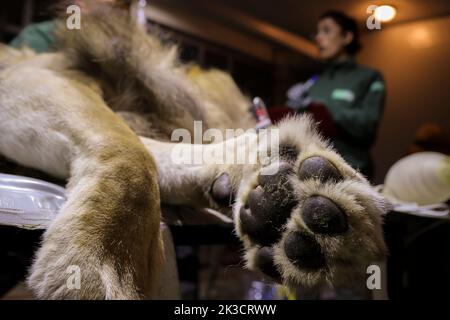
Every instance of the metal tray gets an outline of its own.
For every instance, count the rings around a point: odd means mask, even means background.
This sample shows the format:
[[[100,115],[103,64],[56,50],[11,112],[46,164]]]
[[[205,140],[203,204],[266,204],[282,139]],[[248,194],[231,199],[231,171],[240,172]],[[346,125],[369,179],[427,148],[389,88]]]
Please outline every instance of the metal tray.
[[[26,177],[0,173],[0,225],[6,225],[29,229],[46,229],[58,213],[67,198],[65,189],[57,185],[40,180]]]

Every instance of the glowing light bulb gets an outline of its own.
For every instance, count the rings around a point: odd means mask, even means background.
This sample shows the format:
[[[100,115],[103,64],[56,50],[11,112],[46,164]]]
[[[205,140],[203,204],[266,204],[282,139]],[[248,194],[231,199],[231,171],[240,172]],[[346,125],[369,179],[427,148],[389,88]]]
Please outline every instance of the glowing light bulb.
[[[378,6],[375,10],[374,15],[377,20],[382,22],[386,22],[390,21],[394,18],[396,14],[396,10],[393,6],[387,5],[381,5],[383,6]]]

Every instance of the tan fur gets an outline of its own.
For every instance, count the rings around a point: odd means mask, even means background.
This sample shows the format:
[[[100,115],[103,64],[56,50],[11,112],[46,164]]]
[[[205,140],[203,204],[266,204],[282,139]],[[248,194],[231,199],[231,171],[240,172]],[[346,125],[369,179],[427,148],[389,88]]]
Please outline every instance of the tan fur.
[[[212,183],[221,173],[228,172],[237,200],[233,207],[237,233],[244,242],[248,267],[255,268],[253,261],[257,248],[241,230],[238,213],[250,190],[255,187],[258,173],[265,168],[263,163],[248,165],[223,164],[177,165],[171,162],[171,155],[176,145],[168,142],[174,129],[185,128],[193,134],[193,120],[202,120],[204,129],[251,128],[256,123],[248,111],[250,101],[240,91],[229,75],[216,70],[204,71],[195,66],[184,66],[178,62],[176,46],[164,45],[153,35],[148,35],[133,23],[124,12],[104,8],[83,18],[81,31],[59,29],[60,50],[55,53],[36,55],[26,49],[19,51],[0,45],[0,154],[16,163],[39,170],[56,177],[68,180],[69,199],[56,219],[46,232],[30,272],[28,283],[39,298],[128,299],[147,298],[152,296],[163,258],[159,227],[160,217],[160,201],[172,204],[211,207],[230,212],[230,208],[222,208],[215,203],[210,193]],[[289,118],[279,125],[281,143],[295,146],[299,154],[295,167],[310,155],[322,155],[331,161],[347,179],[342,184],[326,186],[310,181],[304,184],[293,181],[300,203],[309,194],[324,194],[348,210],[355,230],[344,237],[318,240],[327,247],[327,258],[332,260],[347,259],[358,266],[385,253],[380,228],[380,214],[386,210],[383,200],[370,189],[366,180],[342,160],[316,132],[310,118]],[[313,285],[323,279],[333,282],[342,273],[349,274],[336,262],[335,269],[315,274],[304,274],[293,267],[281,251],[284,238],[273,247],[276,251],[276,264],[285,276],[287,284],[299,283]],[[248,132],[230,140],[237,142],[236,154],[242,153],[248,139],[251,148],[268,148],[255,143],[260,138],[256,133]],[[81,289],[67,288],[67,267],[78,266],[81,272]],[[287,229],[305,228],[298,212],[294,212],[288,224]],[[359,260],[348,255],[357,244],[367,247]],[[206,146],[207,151],[223,147],[223,143],[212,143]],[[182,148],[191,150],[192,144],[183,144]],[[362,207],[370,209],[364,213]]]
[[[161,243],[159,232],[160,208],[157,171],[153,158],[136,137],[111,110],[112,108],[139,133],[168,141],[173,129],[181,127],[192,129],[193,119],[206,122],[203,101],[208,101],[208,93],[199,94],[201,88],[185,74],[187,69],[176,62],[176,46],[165,47],[154,37],[148,36],[133,24],[123,12],[104,8],[99,12],[83,17],[82,31],[77,33],[61,30],[60,39],[64,42],[63,49],[55,53],[37,55],[27,48],[16,50],[3,45],[0,48],[0,115],[2,125],[0,129],[0,154],[21,165],[37,169],[59,178],[70,178],[68,182],[69,199],[58,217],[47,231],[30,272],[28,283],[40,298],[133,298],[151,297],[162,260]],[[67,268],[73,265],[80,267],[82,279],[80,290],[68,290],[66,283],[68,277]],[[231,83],[235,96],[246,105],[246,100],[231,80],[221,73],[212,71],[202,79],[218,77]],[[111,48],[111,36],[117,40],[117,47]],[[221,107],[208,103],[209,109]],[[118,73],[109,75],[105,70]],[[232,122],[223,121],[224,127]]]
[[[250,101],[244,97],[229,75],[217,70],[195,72],[199,67],[183,65],[178,61],[178,48],[172,44],[162,44],[156,36],[147,33],[133,22],[124,11],[102,8],[93,12],[82,20],[81,32],[67,32],[64,25],[60,25],[57,32],[61,48],[70,63],[70,68],[84,71],[97,80],[101,85],[104,99],[113,111],[130,111],[141,114],[157,132],[169,137],[175,128],[186,128],[192,131],[194,120],[202,121],[205,129],[211,127],[223,129],[230,128],[250,127],[255,123],[249,113]],[[170,95],[166,89],[170,87]]]

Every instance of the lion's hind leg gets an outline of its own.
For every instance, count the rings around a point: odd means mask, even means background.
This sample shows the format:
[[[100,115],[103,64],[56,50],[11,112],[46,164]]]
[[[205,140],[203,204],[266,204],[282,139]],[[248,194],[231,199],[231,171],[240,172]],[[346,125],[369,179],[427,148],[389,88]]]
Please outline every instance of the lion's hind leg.
[[[14,161],[46,172],[50,174],[69,178],[68,191],[68,200],[55,220],[45,233],[31,270],[28,283],[39,298],[60,299],[126,299],[149,297],[156,281],[162,260],[162,247],[159,228],[160,216],[159,193],[156,176],[156,168],[152,157],[126,125],[110,110],[96,93],[81,83],[64,78],[48,70],[27,67],[0,74],[0,144],[0,153]]]

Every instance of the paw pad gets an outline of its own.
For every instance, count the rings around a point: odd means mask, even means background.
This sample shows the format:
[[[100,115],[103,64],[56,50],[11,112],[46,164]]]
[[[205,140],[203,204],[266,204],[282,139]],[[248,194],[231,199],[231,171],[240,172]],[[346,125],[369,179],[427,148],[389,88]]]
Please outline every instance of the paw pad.
[[[287,162],[292,163],[296,161],[298,154],[298,152],[295,147],[288,145],[281,145],[279,151],[280,159]]]
[[[248,194],[247,204],[240,209],[240,220],[243,231],[250,236],[253,241],[264,246],[269,246],[277,241],[281,238],[281,230],[289,217],[293,208],[297,204],[293,196],[293,191],[288,178],[289,174],[293,172],[291,167],[283,164],[275,175],[260,175],[258,180],[260,184]]]
[[[336,167],[327,160],[322,157],[318,156],[314,156],[304,160],[301,164],[298,174],[300,179],[304,180],[312,178],[317,178],[321,181],[324,182],[332,180],[339,181],[343,179],[341,174]]]
[[[329,235],[333,235],[343,233],[348,229],[347,219],[345,214],[335,203],[326,197],[318,196],[314,196],[305,200],[302,210],[302,216],[304,221],[310,230],[317,233]]]
[[[274,258],[273,251],[271,248],[267,247],[262,247],[262,248],[258,250],[256,257],[256,264],[261,272],[262,272],[266,275],[279,282],[281,282],[281,275],[277,269],[274,263]]]
[[[230,206],[233,202],[233,193],[232,186],[229,175],[226,173],[222,173],[219,177],[215,179],[212,185],[211,190],[211,195],[214,201],[221,206],[225,207]]]
[[[299,232],[290,232],[286,238],[284,246],[285,251],[286,255],[291,262],[295,265],[300,268],[307,269],[317,269],[321,268],[325,266],[325,259],[321,252],[320,247],[315,240],[311,237],[303,233]]]

